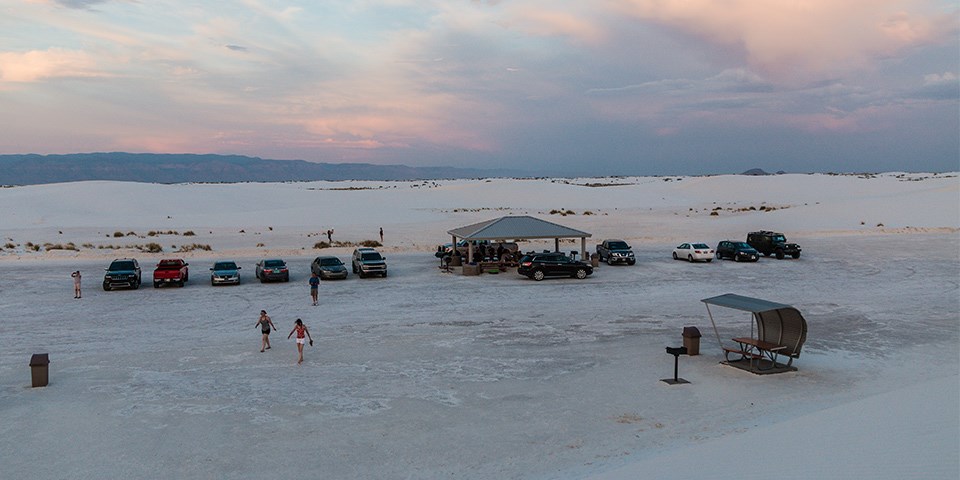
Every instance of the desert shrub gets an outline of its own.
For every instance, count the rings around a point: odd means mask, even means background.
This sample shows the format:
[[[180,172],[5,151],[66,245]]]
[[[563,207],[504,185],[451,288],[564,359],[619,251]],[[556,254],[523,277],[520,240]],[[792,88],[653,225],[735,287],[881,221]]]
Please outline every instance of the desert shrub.
[[[130,231],[126,233],[126,236],[134,236],[134,237],[138,236],[135,231]]]
[[[561,211],[556,209],[551,209],[553,210],[550,210],[549,214],[554,215],[563,213]]]
[[[212,249],[210,245],[206,244],[199,244],[193,243],[195,244],[181,246],[177,252],[188,252],[196,250],[211,251]]]
[[[9,249],[13,249],[17,246],[14,244],[9,242],[4,245],[4,248]]]
[[[329,248],[330,244],[326,241],[316,242],[313,248],[316,249],[322,249]]]
[[[258,243],[257,242],[256,247],[261,248],[261,247],[265,247],[265,244],[263,243]]]
[[[91,243],[86,243],[82,244],[83,249],[84,248],[91,249],[95,248],[93,244]]]
[[[593,215],[593,212],[588,210],[583,212],[583,215]]]
[[[123,232],[117,231],[116,230],[113,234],[113,237],[116,238],[120,238],[124,236]]]
[[[564,216],[569,215],[575,215],[577,214],[573,211],[568,209],[569,210],[565,210],[563,213]]]
[[[157,235],[159,233],[155,231],[150,230],[147,234],[148,237],[152,237]]]
[[[182,236],[195,236],[195,233],[191,230],[190,230],[183,232]]]
[[[719,212],[715,210],[710,213],[711,216],[719,216]]]
[[[381,247],[383,245],[379,242],[374,240],[365,240],[361,242],[360,241],[360,245],[364,247],[368,247],[373,248]]]
[[[152,253],[159,253],[163,251],[162,246],[154,242],[152,242],[140,247],[140,250],[145,252]]]

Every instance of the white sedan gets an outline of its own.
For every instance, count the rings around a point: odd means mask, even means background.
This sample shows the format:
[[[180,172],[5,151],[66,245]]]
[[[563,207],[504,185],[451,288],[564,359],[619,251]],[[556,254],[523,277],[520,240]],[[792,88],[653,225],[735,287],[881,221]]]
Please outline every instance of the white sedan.
[[[675,248],[673,252],[673,257],[675,260],[680,259],[685,259],[691,262],[700,260],[708,262],[712,260],[715,254],[715,250],[711,248],[705,243],[683,243]]]

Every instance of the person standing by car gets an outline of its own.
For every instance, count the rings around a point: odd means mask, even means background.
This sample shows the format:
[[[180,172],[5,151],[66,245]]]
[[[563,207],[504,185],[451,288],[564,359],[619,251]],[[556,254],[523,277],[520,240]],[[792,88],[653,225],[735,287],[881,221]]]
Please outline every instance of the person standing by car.
[[[320,279],[316,272],[313,272],[309,280],[310,290],[312,301],[312,305],[317,307],[318,303],[318,294]]]
[[[298,364],[302,364],[303,360],[303,346],[307,339],[309,339],[309,345],[313,347],[313,340],[307,327],[303,324],[302,320],[298,318],[295,322],[294,328],[288,335],[288,339],[295,333],[297,334],[296,341],[298,352]]]
[[[380,240],[381,244],[382,244],[384,240],[384,234],[382,226],[381,228],[380,226],[379,231]]]
[[[81,299],[81,272],[78,270],[71,274],[74,284],[75,299]]]
[[[264,352],[265,350],[271,348],[269,340],[269,336],[271,329],[276,330],[276,328],[272,322],[271,318],[267,314],[265,310],[261,310],[259,318],[256,325],[261,327],[262,335],[262,343],[260,352]]]

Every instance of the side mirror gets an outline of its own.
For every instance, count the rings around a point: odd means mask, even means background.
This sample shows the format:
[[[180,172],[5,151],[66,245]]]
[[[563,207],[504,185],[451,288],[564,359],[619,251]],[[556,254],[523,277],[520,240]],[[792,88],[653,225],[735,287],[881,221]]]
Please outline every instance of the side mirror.
[[[183,266],[187,266],[190,264],[188,263],[184,263]]]
[[[243,267],[237,266],[237,268],[238,270],[242,268]]]

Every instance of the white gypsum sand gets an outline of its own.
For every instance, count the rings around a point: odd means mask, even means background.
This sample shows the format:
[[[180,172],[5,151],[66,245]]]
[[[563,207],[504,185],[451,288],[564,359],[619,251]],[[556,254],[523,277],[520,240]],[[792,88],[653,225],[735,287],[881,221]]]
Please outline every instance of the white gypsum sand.
[[[8,328],[0,340],[0,464],[9,478],[255,478],[303,475],[331,478],[664,478],[755,478],[782,464],[781,478],[857,476],[900,479],[907,470],[928,478],[955,478],[958,471],[958,364],[955,353],[960,337],[960,217],[956,174],[893,174],[869,176],[810,175],[584,179],[503,179],[424,182],[329,182],[217,185],[164,185],[94,182],[0,189],[2,243],[16,244],[0,252],[0,303]],[[588,248],[610,236],[633,243],[639,261],[634,267],[601,267],[587,280],[559,279],[535,283],[513,273],[467,277],[441,273],[431,252],[452,228],[508,214],[527,214],[591,232]],[[701,299],[730,291],[798,306],[811,329],[795,373],[760,377],[725,366]],[[690,264],[669,259],[675,241],[737,239],[760,228],[782,231],[805,248],[800,260]],[[322,282],[320,307],[311,307],[306,281],[312,257],[332,253],[346,261],[352,248],[312,249],[328,228],[339,241],[378,240],[382,225],[390,278]],[[105,292],[98,285],[109,259],[125,256],[140,258],[146,281],[157,258],[184,255],[192,265],[187,287]],[[679,345],[682,326],[697,325],[703,334],[700,357],[680,357],[680,375],[693,384],[673,387],[658,381],[672,375],[673,359],[662,347]],[[253,262],[265,256],[283,256],[291,267],[291,282],[261,285],[253,280]],[[78,251],[27,251],[23,243],[162,244],[162,253],[80,247]],[[241,286],[211,288],[207,269],[215,259],[228,257],[243,265]],[[295,318],[303,318],[317,341],[298,368],[294,343],[285,339]],[[50,352],[50,386],[31,390],[28,358]],[[743,334],[750,320],[739,312],[715,312],[722,339]],[[260,333],[255,324],[260,309],[266,309],[278,327],[270,351],[259,353]],[[70,271],[84,271],[84,299],[73,300]],[[210,244],[213,250],[173,254],[170,244]],[[150,231],[189,231],[197,235],[145,235]],[[550,215],[550,210],[573,210],[575,215]],[[523,248],[551,248],[547,243],[530,243]],[[605,181],[623,186],[581,186]],[[133,231],[144,238],[111,235]]]

